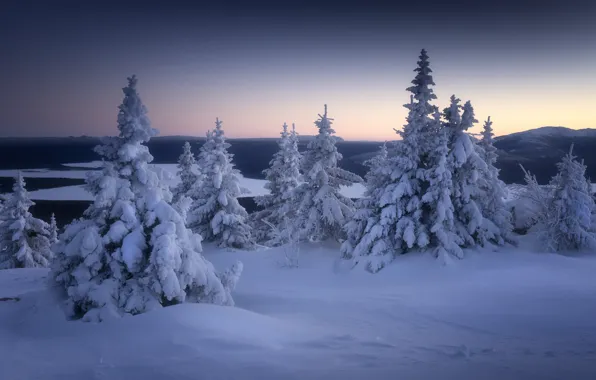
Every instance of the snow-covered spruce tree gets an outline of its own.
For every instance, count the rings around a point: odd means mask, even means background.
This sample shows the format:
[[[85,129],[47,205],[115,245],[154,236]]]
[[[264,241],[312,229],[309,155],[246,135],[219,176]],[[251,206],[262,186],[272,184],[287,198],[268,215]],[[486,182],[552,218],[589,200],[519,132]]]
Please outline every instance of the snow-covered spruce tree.
[[[448,166],[451,172],[452,182],[452,201],[454,209],[456,231],[465,246],[472,246],[477,243],[484,244],[484,235],[481,231],[484,223],[480,201],[481,194],[478,183],[479,174],[487,170],[486,165],[478,153],[474,142],[467,132],[476,121],[473,108],[469,101],[463,106],[463,116],[459,114],[459,100],[453,94],[450,107],[444,110],[445,126],[448,130],[449,144]]]
[[[69,317],[91,321],[100,321],[110,317],[142,313],[153,309],[186,301],[233,305],[230,293],[233,281],[243,266],[239,262],[231,271],[217,274],[212,265],[201,254],[201,236],[190,233],[181,215],[170,205],[171,193],[160,181],[159,174],[147,165],[153,160],[145,144],[158,133],[151,125],[136,88],[137,80],[134,76],[128,79],[128,86],[123,88],[124,96],[118,115],[118,136],[105,139],[95,150],[103,159],[102,171],[88,174],[86,189],[96,197],[82,218],[67,226],[54,248],[57,255],[52,273],[58,287],[65,291]]]
[[[45,222],[32,216],[28,209],[35,204],[30,199],[25,187],[25,181],[20,171],[13,187],[13,193],[7,196],[0,217],[0,269],[19,268],[47,267],[52,259],[49,225]]]
[[[345,239],[344,225],[351,217],[354,211],[354,205],[351,199],[344,196],[340,193],[340,186],[349,186],[363,181],[359,176],[338,167],[338,161],[342,159],[342,155],[337,151],[335,132],[331,126],[332,121],[327,114],[327,105],[325,105],[324,112],[315,123],[319,130],[318,135],[309,143],[302,161],[303,182],[296,188],[295,195],[294,209],[298,211],[294,226],[299,232],[300,240],[321,241],[330,238],[340,241]]]
[[[457,258],[463,258],[463,252],[460,247],[463,242],[463,238],[457,234],[455,214],[455,210],[452,199],[454,185],[448,161],[449,157],[448,141],[449,131],[441,124],[441,114],[436,110],[434,117],[435,130],[432,134],[434,138],[429,137],[430,146],[428,167],[425,172],[428,187],[422,197],[423,209],[427,215],[424,220],[430,233],[430,246],[435,249],[434,255],[445,263],[453,256]]]
[[[237,198],[245,191],[239,185],[240,172],[233,167],[232,156],[228,151],[230,144],[226,142],[221,120],[217,119],[215,130],[207,132],[207,138],[200,151],[198,162],[203,176],[202,185],[194,188],[189,196],[194,200],[187,216],[188,225],[191,229],[200,233],[206,241],[216,241],[220,247],[251,249],[255,246],[248,220],[248,213],[239,203]]]
[[[298,150],[297,137],[294,124],[291,132],[288,132],[288,126],[284,123],[280,139],[278,143],[279,149],[275,154],[270,162],[270,167],[264,170],[267,182],[264,187],[269,190],[269,194],[255,198],[256,204],[264,209],[254,213],[251,217],[256,239],[266,245],[273,246],[284,244],[283,234],[272,230],[269,224],[278,227],[284,226],[284,230],[290,227],[286,220],[292,220],[296,214],[292,206],[294,191],[301,181],[300,167],[301,155]]]
[[[49,240],[52,245],[58,241],[58,228],[55,217],[54,213],[52,213],[51,216],[49,227]]]
[[[550,203],[552,211],[543,228],[545,245],[548,249],[554,251],[592,249],[596,248],[596,230],[593,222],[593,218],[596,211],[596,205],[591,193],[591,187],[585,177],[586,167],[582,162],[578,162],[573,154],[573,145],[568,153],[557,165],[559,173],[549,182],[553,189],[553,195]]]
[[[480,241],[489,241],[499,245],[507,243],[515,243],[515,239],[512,235],[512,215],[505,203],[506,191],[506,186],[499,178],[499,170],[495,166],[498,157],[493,142],[493,135],[492,122],[489,116],[484,124],[481,138],[476,145],[478,154],[486,165],[486,169],[480,171],[478,183],[480,195],[480,201],[481,211],[484,218],[482,227],[480,231]]]
[[[365,177],[365,191],[364,196],[355,202],[355,211],[353,215],[344,227],[346,232],[347,238],[342,244],[341,251],[344,258],[354,258],[356,264],[363,256],[367,259],[366,269],[372,272],[380,270],[387,262],[392,260],[393,254],[386,258],[384,255],[385,250],[381,250],[376,254],[372,251],[370,256],[361,253],[358,249],[366,248],[368,243],[361,243],[363,236],[372,237],[370,234],[366,236],[368,226],[376,226],[376,229],[380,231],[378,225],[379,217],[376,212],[379,198],[384,190],[384,185],[389,180],[390,170],[390,166],[388,162],[388,154],[387,145],[385,142],[376,155],[363,163],[368,167],[368,171]],[[375,245],[376,249],[388,249],[391,245],[390,240],[384,241],[382,240]]]
[[[446,252],[461,258],[457,237],[453,234],[450,174],[445,157],[447,137],[440,127],[440,120],[437,108],[430,103],[436,98],[432,88],[435,84],[432,77],[427,52],[423,49],[420,55],[415,78],[407,89],[411,94],[410,103],[405,105],[408,110],[408,115],[403,130],[397,132],[402,139],[391,151],[374,190],[367,189],[368,207],[357,211],[354,220],[346,226],[350,239],[343,244],[342,249],[344,257],[353,258],[356,264],[362,261],[367,270],[375,272],[383,268],[397,255],[411,250],[433,248],[436,255],[444,258]],[[367,220],[363,229],[357,226]]]
[[[180,155],[177,166],[177,175],[180,181],[172,190],[173,195],[172,202],[174,204],[178,203],[182,197],[189,195],[193,186],[200,186],[200,177],[196,170],[196,161],[189,142],[185,142],[183,146],[183,153]]]

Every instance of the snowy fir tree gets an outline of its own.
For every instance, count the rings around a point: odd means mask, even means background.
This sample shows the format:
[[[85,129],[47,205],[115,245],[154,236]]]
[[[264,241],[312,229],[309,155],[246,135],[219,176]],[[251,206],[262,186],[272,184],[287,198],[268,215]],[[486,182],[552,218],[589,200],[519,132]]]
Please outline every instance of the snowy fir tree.
[[[49,227],[49,240],[52,245],[58,241],[58,229],[54,213],[52,213],[51,216]]]
[[[593,222],[593,218],[596,211],[596,207],[589,182],[586,179],[586,167],[582,162],[578,162],[573,154],[573,145],[568,154],[557,164],[558,174],[549,182],[553,189],[552,198],[550,202],[550,218],[546,219],[542,231],[544,235],[541,241],[545,242],[548,249],[554,251],[592,249],[596,248],[596,232]]]
[[[98,321],[130,314],[134,315],[158,308],[187,301],[232,305],[231,284],[241,269],[241,264],[236,265],[231,272],[217,273],[211,264],[202,256],[201,237],[186,229],[184,218],[170,205],[172,195],[160,181],[159,174],[148,166],[153,159],[145,143],[158,133],[150,125],[146,110],[136,89],[137,79],[133,75],[124,89],[124,98],[118,113],[118,136],[105,139],[95,150],[103,159],[102,171],[88,173],[86,189],[96,197],[82,218],[68,225],[54,248],[56,258],[52,273],[58,289],[64,290],[69,317],[91,321]]]
[[[476,121],[473,108],[469,101],[465,103],[461,117],[459,101],[453,94],[450,107],[444,110],[445,127],[448,131],[449,141],[449,147],[448,164],[452,179],[452,202],[454,207],[456,232],[465,246],[472,246],[477,243],[484,244],[482,229],[484,224],[480,200],[481,196],[478,184],[479,173],[487,171],[486,165],[479,155],[474,142],[467,132]]]
[[[255,245],[248,221],[248,213],[239,203],[237,198],[245,192],[239,185],[240,173],[234,166],[232,162],[232,156],[228,151],[230,144],[226,142],[221,120],[217,119],[215,130],[207,132],[207,138],[200,151],[199,158],[199,164],[203,177],[201,186],[193,188],[190,197],[194,200],[187,216],[188,225],[193,230],[201,234],[206,241],[216,241],[220,247],[247,249],[253,249]]]
[[[448,160],[448,131],[441,126],[440,115],[432,102],[436,97],[433,90],[434,83],[426,50],[421,50],[415,78],[407,89],[411,94],[410,103],[404,106],[409,110],[403,130],[396,130],[401,138],[390,151],[385,165],[371,174],[375,179],[374,186],[367,188],[366,198],[352,220],[346,226],[349,238],[342,246],[343,257],[354,259],[355,264],[362,263],[367,270],[375,272],[387,265],[396,255],[417,249],[433,249],[436,255],[446,260],[449,255],[461,257],[460,240],[454,229],[454,206],[451,201],[452,185],[451,172]]]
[[[343,258],[354,258],[357,263],[362,255],[367,257],[366,269],[372,272],[376,272],[384,266],[387,261],[391,261],[394,255],[390,254],[388,258],[383,256],[383,251],[379,254],[368,256],[364,254],[359,255],[359,251],[354,249],[357,247],[360,249],[367,246],[363,243],[358,246],[369,225],[377,227],[378,217],[375,213],[376,209],[376,203],[384,189],[383,184],[389,180],[390,170],[390,166],[388,163],[388,152],[387,145],[385,142],[381,147],[378,153],[373,157],[363,163],[368,167],[368,171],[365,177],[365,192],[362,198],[355,201],[355,211],[352,218],[348,221],[344,227],[348,238],[342,243],[341,250]],[[385,245],[389,246],[391,241],[382,241],[376,244],[377,249]]]
[[[30,199],[25,187],[25,180],[19,171],[13,187],[13,193],[7,196],[0,214],[0,269],[21,268],[47,267],[52,259],[51,243],[49,239],[50,234],[49,225],[45,222],[32,216],[28,209],[35,204]]]
[[[505,204],[506,190],[506,186],[499,178],[499,170],[495,166],[497,159],[497,150],[493,144],[493,135],[492,122],[490,116],[484,123],[481,139],[477,142],[478,154],[485,164],[485,169],[480,172],[478,183],[481,211],[484,218],[479,237],[481,241],[488,241],[500,245],[507,243],[516,243],[512,235],[512,216],[510,211]]]
[[[292,207],[294,192],[301,180],[300,168],[301,156],[298,150],[298,139],[294,124],[290,133],[288,129],[288,125],[284,123],[280,138],[278,142],[279,150],[275,154],[270,162],[270,167],[263,171],[267,181],[265,188],[269,190],[269,194],[255,198],[256,204],[264,209],[254,213],[251,217],[254,226],[255,236],[258,241],[270,246],[275,246],[285,243],[285,241],[279,241],[280,234],[271,229],[270,224],[274,226],[281,226],[287,224],[284,230],[292,225],[284,221],[294,219],[295,211]]]
[[[401,139],[388,159],[386,169],[389,174],[373,191],[369,191],[369,211],[358,211],[354,216],[367,218],[365,227],[359,234],[357,230],[348,231],[354,235],[342,245],[343,257],[354,259],[355,264],[362,262],[367,270],[375,272],[383,268],[399,254],[415,248],[426,248],[430,241],[429,230],[423,222],[423,206],[422,201],[423,189],[428,186],[424,181],[426,174],[425,170],[428,160],[430,131],[434,126],[434,119],[430,119],[436,108],[429,103],[436,97],[431,87],[434,83],[426,51],[422,50],[415,77],[407,91],[411,92],[410,103],[405,105],[408,113],[403,130],[396,130]],[[356,226],[355,220],[345,227]]]
[[[351,218],[354,211],[354,205],[351,199],[344,196],[340,193],[340,186],[349,186],[363,181],[359,176],[338,167],[338,163],[342,156],[337,149],[335,131],[331,128],[332,121],[327,114],[327,105],[325,105],[324,112],[315,123],[319,131],[318,135],[309,143],[302,161],[303,182],[296,188],[295,195],[294,209],[299,210],[293,227],[298,231],[301,240],[320,241],[330,238],[340,241],[345,239],[344,224]]]
[[[173,196],[172,203],[176,204],[180,201],[182,197],[189,195],[193,186],[200,186],[200,177],[196,170],[196,161],[189,142],[185,142],[183,146],[183,153],[180,155],[177,166],[177,175],[180,181],[172,190]]]
[[[457,234],[455,211],[453,200],[454,183],[448,161],[449,157],[448,139],[449,133],[448,129],[442,126],[440,113],[436,110],[434,115],[435,127],[434,138],[429,139],[430,145],[428,168],[425,172],[428,187],[422,198],[423,208],[427,214],[425,219],[430,235],[430,246],[435,248],[434,254],[444,262],[449,261],[450,257],[463,258],[463,252],[460,247],[463,242],[463,238]]]

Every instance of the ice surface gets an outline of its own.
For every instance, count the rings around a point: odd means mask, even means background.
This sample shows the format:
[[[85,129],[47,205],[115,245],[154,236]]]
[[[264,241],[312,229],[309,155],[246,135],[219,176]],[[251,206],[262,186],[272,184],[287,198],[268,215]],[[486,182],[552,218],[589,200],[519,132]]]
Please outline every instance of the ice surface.
[[[521,248],[497,251],[467,252],[467,258],[444,268],[428,255],[411,254],[400,257],[382,271],[372,275],[357,267],[350,271],[351,262],[338,260],[338,246],[303,244],[298,268],[282,268],[283,248],[246,253],[221,250],[205,244],[205,255],[219,268],[227,267],[241,257],[245,271],[234,292],[237,308],[189,304],[171,307],[141,315],[97,324],[67,321],[45,286],[46,269],[0,270],[0,297],[20,297],[21,301],[0,301],[0,379],[122,379],[262,379],[499,379],[593,379],[596,368],[596,257],[577,257],[529,252],[523,248],[527,242],[522,241]]]

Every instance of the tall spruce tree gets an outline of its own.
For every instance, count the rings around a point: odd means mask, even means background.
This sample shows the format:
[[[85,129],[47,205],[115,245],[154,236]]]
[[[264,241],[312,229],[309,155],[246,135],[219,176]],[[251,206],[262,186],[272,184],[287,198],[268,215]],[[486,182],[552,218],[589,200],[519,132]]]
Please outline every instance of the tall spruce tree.
[[[298,137],[293,124],[292,131],[288,132],[288,126],[284,123],[280,138],[278,142],[279,150],[275,154],[270,162],[270,167],[263,171],[267,181],[265,188],[269,190],[269,194],[255,198],[256,204],[264,209],[254,213],[251,217],[253,223],[257,240],[267,245],[274,246],[285,243],[271,228],[269,224],[284,229],[290,228],[288,222],[295,217],[295,211],[292,206],[295,190],[301,181],[300,164],[302,157],[298,150]]]
[[[480,202],[481,196],[478,181],[480,173],[487,170],[486,164],[478,154],[473,140],[467,132],[476,121],[473,108],[469,101],[463,106],[463,115],[459,115],[459,100],[453,94],[450,107],[444,110],[445,126],[448,130],[449,140],[449,145],[448,165],[452,174],[452,201],[454,209],[456,231],[464,246],[472,246],[477,243],[484,244],[482,228],[484,223]]]
[[[19,171],[13,187],[13,193],[7,196],[0,214],[0,269],[47,267],[52,259],[50,236],[50,226],[45,222],[32,216],[28,209],[36,203],[31,200],[27,191],[22,173]]]
[[[343,227],[354,211],[354,205],[351,199],[342,195],[340,191],[340,186],[349,186],[363,181],[358,175],[340,168],[337,163],[342,159],[342,155],[337,151],[335,132],[331,125],[333,120],[327,116],[327,105],[325,105],[324,112],[315,123],[319,131],[316,137],[309,143],[302,162],[302,169],[304,182],[296,188],[295,210],[299,210],[293,227],[298,231],[302,240],[321,241],[330,238],[340,241],[346,238]]]
[[[389,155],[386,166],[382,170],[387,174],[379,176],[379,183],[375,184],[376,189],[367,191],[369,200],[367,210],[357,212],[355,221],[346,226],[352,236],[342,247],[344,257],[353,258],[356,263],[363,262],[366,269],[373,272],[380,270],[396,256],[409,250],[427,248],[431,242],[431,228],[436,225],[437,203],[433,201],[434,196],[424,194],[431,189],[436,176],[436,166],[440,164],[434,151],[438,146],[439,136],[436,119],[436,108],[430,102],[437,98],[432,88],[435,84],[433,80],[427,53],[423,48],[420,54],[415,78],[407,89],[411,94],[410,103],[405,105],[408,113],[403,130],[395,130],[401,138]],[[366,227],[358,233],[358,228],[349,229],[366,220]]]
[[[442,127],[438,108],[430,103],[436,98],[433,89],[434,84],[427,53],[423,48],[420,55],[415,78],[407,89],[411,93],[410,102],[404,106],[409,110],[403,130],[395,130],[402,137],[391,149],[385,164],[371,171],[370,176],[376,180],[369,182],[365,198],[359,204],[360,208],[346,226],[349,238],[342,246],[342,252],[345,258],[353,258],[355,264],[362,263],[367,270],[375,272],[387,265],[396,255],[417,249],[433,249],[434,253],[445,260],[451,255],[461,257],[460,240],[455,232],[454,217],[454,206],[451,199],[452,182],[448,159],[448,131]]]
[[[505,204],[506,190],[506,186],[499,178],[499,170],[495,166],[498,157],[493,142],[492,120],[488,117],[484,124],[481,139],[477,142],[478,154],[486,165],[486,169],[481,171],[479,178],[478,185],[480,193],[480,203],[482,214],[484,218],[481,232],[480,241],[485,240],[500,245],[507,243],[515,243],[515,239],[512,235],[512,216],[510,210]]]
[[[59,288],[63,288],[70,317],[93,321],[130,314],[138,314],[156,308],[186,301],[232,304],[227,274],[218,274],[210,263],[201,254],[201,237],[188,231],[182,217],[170,204],[171,194],[161,182],[158,173],[148,166],[152,159],[146,144],[158,132],[150,126],[146,110],[136,89],[137,80],[134,75],[123,90],[124,98],[118,113],[118,136],[105,139],[95,150],[103,159],[102,170],[88,175],[86,188],[96,197],[82,217],[67,226],[58,243],[54,247],[57,257],[52,274]],[[234,273],[242,269],[239,262],[235,268]]]
[[[228,151],[230,144],[226,142],[221,120],[216,119],[216,129],[208,132],[206,141],[201,148],[199,156],[199,164],[203,177],[202,185],[194,188],[190,195],[193,201],[187,217],[190,228],[198,232],[208,241],[215,241],[221,247],[248,249],[254,248],[255,244],[248,221],[248,212],[238,203],[238,198],[245,191],[239,186],[240,174],[232,162],[232,156]]]

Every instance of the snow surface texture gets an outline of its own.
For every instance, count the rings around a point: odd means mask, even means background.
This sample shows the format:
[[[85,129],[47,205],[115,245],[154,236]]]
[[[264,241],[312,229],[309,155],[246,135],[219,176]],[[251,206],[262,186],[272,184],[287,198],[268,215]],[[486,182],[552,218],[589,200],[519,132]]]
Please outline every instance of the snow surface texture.
[[[48,380],[108,379],[112,380],[217,379],[399,379],[518,380],[593,379],[596,368],[596,276],[596,258],[530,253],[521,249],[467,253],[467,259],[442,268],[430,255],[410,255],[398,257],[394,263],[375,275],[348,269],[351,263],[337,259],[338,247],[304,244],[299,268],[281,269],[278,263],[284,258],[282,247],[253,253],[223,251],[206,244],[204,255],[218,267],[226,267],[241,257],[246,268],[236,288],[234,308],[202,304],[177,305],[138,316],[94,324],[66,321],[63,312],[46,288],[46,269],[0,270],[0,297],[20,297],[20,301],[0,301],[0,379],[15,380],[41,379]]]

